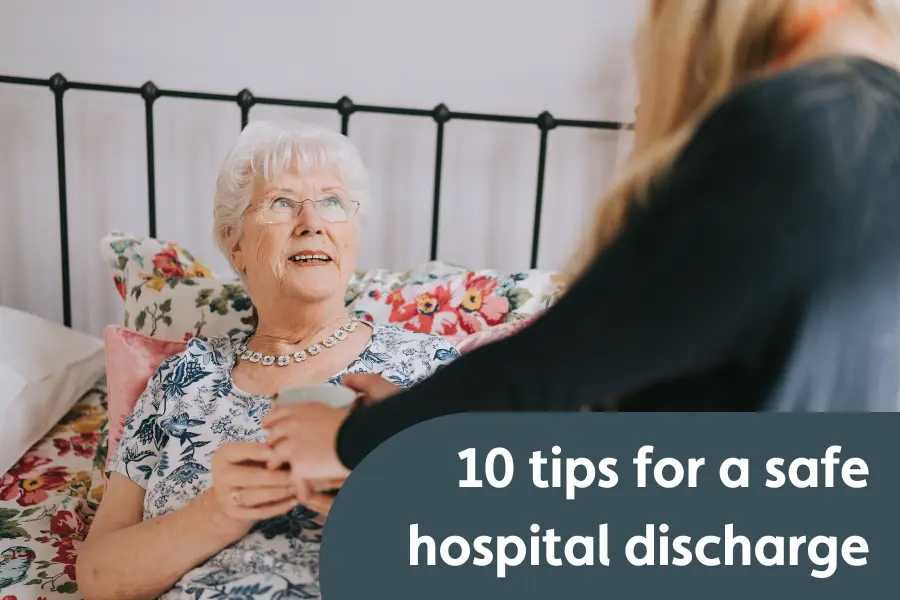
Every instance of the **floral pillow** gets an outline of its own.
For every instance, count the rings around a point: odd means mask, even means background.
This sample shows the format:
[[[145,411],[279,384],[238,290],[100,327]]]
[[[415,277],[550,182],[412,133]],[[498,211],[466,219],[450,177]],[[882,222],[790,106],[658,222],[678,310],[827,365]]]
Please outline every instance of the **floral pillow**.
[[[248,327],[251,321],[252,305],[239,279],[223,279],[195,258],[188,250],[173,242],[152,238],[141,238],[119,232],[112,232],[101,241],[101,253],[111,269],[114,284],[125,305],[124,326],[150,336],[175,341],[183,341],[195,336],[214,335],[237,332]]]
[[[556,273],[538,270],[508,273],[494,270],[471,271],[463,267],[432,261],[416,269],[401,272],[382,269],[355,272],[349,283],[344,302],[355,316],[370,322],[398,325],[411,330],[448,336],[468,335],[499,324],[528,318],[552,305],[562,290],[564,279]],[[252,321],[252,304],[239,278],[221,278],[200,262],[187,250],[175,243],[152,238],[140,238],[119,232],[112,232],[102,240],[101,251],[111,269],[114,283],[125,304],[125,326],[148,336],[173,341],[184,341],[194,337],[230,334],[247,329]]]
[[[562,291],[563,279],[553,272],[535,270],[509,273],[493,270],[470,271],[464,268],[435,261],[408,273],[389,285],[373,280],[358,295],[353,305],[355,313],[370,321],[400,325],[409,330],[446,336],[460,336],[469,335],[505,323],[526,319],[548,308]]]

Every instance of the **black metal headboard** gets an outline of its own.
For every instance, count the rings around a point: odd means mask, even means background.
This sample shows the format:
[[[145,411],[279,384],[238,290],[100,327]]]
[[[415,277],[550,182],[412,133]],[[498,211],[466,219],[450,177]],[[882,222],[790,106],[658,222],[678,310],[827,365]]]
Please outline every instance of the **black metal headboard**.
[[[341,115],[341,132],[347,136],[350,116],[355,113],[377,113],[432,118],[437,127],[430,260],[436,260],[440,202],[444,126],[449,120],[459,120],[536,125],[540,132],[540,143],[537,184],[530,266],[535,269],[537,263],[547,146],[549,132],[558,127],[609,130],[628,129],[629,125],[617,122],[563,119],[558,119],[546,111],[535,117],[456,112],[441,104],[430,110],[369,105],[358,105],[345,96],[335,102],[326,102],[257,97],[249,90],[245,89],[234,95],[159,89],[152,81],[136,87],[68,81],[63,75],[58,73],[47,79],[42,79],[0,75],[0,83],[30,86],[47,87],[54,93],[59,196],[63,305],[63,317],[66,326],[71,326],[71,300],[68,231],[64,112],[64,95],[67,89],[137,95],[143,98],[145,106],[148,188],[149,236],[156,237],[155,159],[154,148],[153,105],[158,98],[171,97],[236,103],[241,109],[241,128],[247,125],[251,108],[255,105],[266,105],[335,110]]]

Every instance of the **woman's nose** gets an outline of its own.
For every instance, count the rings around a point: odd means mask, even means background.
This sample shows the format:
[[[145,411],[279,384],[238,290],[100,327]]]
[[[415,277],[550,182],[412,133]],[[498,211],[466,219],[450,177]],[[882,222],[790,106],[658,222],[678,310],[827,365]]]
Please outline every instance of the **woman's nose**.
[[[324,230],[320,228],[309,227],[302,225],[298,225],[295,229],[295,235],[299,237],[303,237],[315,235],[324,235]]]
[[[323,223],[318,214],[315,203],[311,201],[306,201],[301,204],[300,211],[297,217],[297,223],[294,230],[294,234],[299,237],[303,237],[324,234]]]

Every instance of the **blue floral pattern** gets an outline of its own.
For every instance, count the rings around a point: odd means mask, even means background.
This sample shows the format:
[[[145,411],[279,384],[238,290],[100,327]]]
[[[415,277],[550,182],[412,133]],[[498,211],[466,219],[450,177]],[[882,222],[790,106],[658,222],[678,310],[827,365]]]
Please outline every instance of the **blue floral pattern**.
[[[250,333],[191,340],[184,352],[165,361],[155,373],[125,424],[125,433],[109,466],[109,471],[123,474],[146,490],[143,515],[145,521],[182,508],[211,485],[210,463],[213,454],[221,444],[234,441],[265,441],[261,423],[270,408],[270,397],[246,393],[233,386],[231,376],[238,348]],[[286,515],[258,523],[248,535],[187,574],[163,599],[243,599],[319,598],[318,563],[322,529],[318,514],[300,505]],[[346,373],[377,373],[403,388],[416,384],[459,356],[455,348],[438,336],[417,333],[390,326],[374,325],[372,337],[360,356],[328,382],[339,385]]]

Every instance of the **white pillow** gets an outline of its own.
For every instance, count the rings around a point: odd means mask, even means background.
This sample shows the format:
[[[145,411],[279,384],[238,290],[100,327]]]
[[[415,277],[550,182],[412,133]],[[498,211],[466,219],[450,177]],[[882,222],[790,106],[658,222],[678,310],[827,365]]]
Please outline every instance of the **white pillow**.
[[[31,314],[0,305],[0,474],[7,472],[31,447],[45,436],[86,392],[101,378],[105,370],[103,344],[101,340]]]

